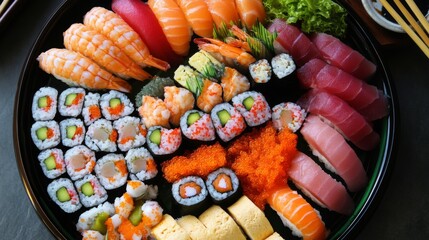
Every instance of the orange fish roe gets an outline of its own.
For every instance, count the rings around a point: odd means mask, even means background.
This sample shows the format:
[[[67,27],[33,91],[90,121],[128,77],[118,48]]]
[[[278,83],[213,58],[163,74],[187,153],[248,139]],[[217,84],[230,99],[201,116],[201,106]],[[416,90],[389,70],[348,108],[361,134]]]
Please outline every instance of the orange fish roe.
[[[138,235],[140,238],[137,239],[147,239],[148,233],[148,232],[142,220],[137,226],[133,225],[130,220],[126,219],[124,219],[124,220],[118,228],[118,232],[122,235],[123,239],[128,240],[132,240],[136,238],[133,238],[134,234],[137,238]]]
[[[109,136],[109,140],[113,142],[116,142],[118,135],[117,131],[115,130],[113,130]]]
[[[101,113],[100,108],[96,105],[92,105],[90,106],[89,107],[89,115],[91,120],[100,118],[101,117]]]
[[[108,110],[111,115],[120,115],[123,111],[125,107],[126,106],[122,103],[114,107],[108,107]]]
[[[228,160],[239,179],[243,189],[244,194],[250,198],[260,209],[264,209],[264,206],[272,190],[285,185],[287,178],[287,171],[290,165],[290,162],[297,152],[296,146],[297,142],[297,135],[288,130],[284,130],[279,133],[273,128],[272,124],[268,124],[264,127],[259,129],[255,128],[250,132],[240,137],[228,148],[227,153]]]
[[[205,177],[211,172],[227,164],[226,157],[226,150],[218,143],[209,146],[205,145],[200,147],[186,156],[176,156],[166,162],[162,163],[162,169],[164,173],[164,176],[167,181],[172,182],[176,181],[184,177],[192,175],[196,176]]]

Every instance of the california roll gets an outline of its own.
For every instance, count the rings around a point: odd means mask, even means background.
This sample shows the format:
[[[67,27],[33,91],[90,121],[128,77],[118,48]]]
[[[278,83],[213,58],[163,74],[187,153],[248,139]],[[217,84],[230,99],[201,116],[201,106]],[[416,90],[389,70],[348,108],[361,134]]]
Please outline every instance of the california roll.
[[[273,125],[277,130],[281,130],[287,128],[294,132],[298,131],[301,127],[307,115],[306,111],[298,105],[292,102],[285,102],[277,105],[273,107],[272,112],[273,110],[272,117]]]
[[[78,191],[81,203],[86,207],[91,207],[96,206],[102,203],[107,200],[108,196],[107,192],[106,191],[95,176],[91,174],[88,174],[81,179],[76,181],[75,184],[77,191]]]
[[[63,152],[61,149],[56,148],[52,148],[43,151],[39,153],[38,158],[41,167],[45,176],[51,179],[57,178],[61,175],[66,172],[66,166],[64,161]]]
[[[123,93],[113,90],[112,90],[107,93],[103,94],[100,99],[100,105],[103,116],[108,120],[115,120],[120,118],[121,117],[127,116],[131,114],[134,110],[134,108],[133,104],[127,96]]]
[[[181,118],[180,123],[180,127],[182,132],[184,136],[191,140],[208,141],[212,141],[216,138],[215,134],[215,130],[211,119],[210,114],[204,113],[203,111],[195,110],[188,110]]]
[[[34,120],[38,121],[45,120],[51,120],[55,117],[57,110],[57,104],[58,92],[55,88],[49,87],[41,87],[35,94],[33,98],[32,107],[32,115],[34,119]]]
[[[50,148],[57,146],[60,142],[61,141],[60,136],[60,131],[58,123],[55,121],[37,121],[32,125],[31,130],[31,136],[34,143],[39,150],[42,150]]]
[[[253,91],[248,91],[235,96],[232,100],[233,106],[241,113],[245,120],[247,124],[252,127],[260,125],[271,119],[271,110],[269,105],[264,96],[260,93]]]
[[[216,105],[213,109],[211,113],[211,117],[218,136],[219,136],[222,141],[227,142],[231,140],[242,133],[246,129],[246,124],[244,119],[238,110],[234,108],[231,104],[227,103],[223,103]]]
[[[59,113],[63,116],[70,117],[76,117],[81,113],[85,96],[85,90],[82,88],[78,88],[72,87],[74,88],[69,88],[60,93],[58,104],[58,109]]]
[[[182,142],[182,137],[181,133],[180,128],[169,129],[159,126],[156,126],[149,128],[147,136],[147,144],[150,151],[155,155],[168,155],[173,153],[177,151],[180,146]]]

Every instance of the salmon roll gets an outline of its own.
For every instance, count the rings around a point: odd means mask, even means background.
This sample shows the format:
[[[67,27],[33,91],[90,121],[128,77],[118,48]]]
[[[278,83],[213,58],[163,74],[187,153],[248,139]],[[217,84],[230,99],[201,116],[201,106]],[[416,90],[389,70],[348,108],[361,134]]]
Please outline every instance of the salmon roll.
[[[155,126],[170,127],[169,121],[171,114],[167,106],[163,100],[155,97],[147,96],[142,96],[142,104],[138,110],[140,116],[143,120],[146,128],[149,128]]]
[[[60,129],[62,141],[62,145],[63,145],[67,147],[73,147],[82,144],[83,141],[85,136],[85,128],[83,123],[82,120],[75,118],[69,118],[71,119],[66,119],[61,121],[60,124]]]
[[[236,201],[241,195],[241,191],[238,177],[236,175],[231,169],[227,168],[220,168],[215,171],[211,173],[207,176],[206,185],[209,193],[214,203],[223,206],[228,206]]]
[[[99,103],[100,95],[99,93],[89,93],[85,96],[84,105],[84,106],[81,113],[84,120],[85,125],[88,126],[90,125],[102,117]]]
[[[33,142],[39,150],[42,150],[50,148],[55,147],[59,144],[61,140],[60,137],[60,131],[58,123],[52,120],[53,121],[38,121],[33,124],[31,128],[31,135]]]
[[[55,117],[57,110],[57,104],[58,92],[55,88],[49,87],[41,87],[35,94],[33,98],[32,107],[32,115],[34,120],[37,121],[47,120],[51,120]]]
[[[193,109],[195,101],[193,94],[188,90],[184,88],[181,88],[173,86],[164,87],[164,102],[170,112],[170,117],[169,122],[174,126],[179,126],[180,122],[180,119],[186,111]]]
[[[147,136],[147,144],[150,151],[155,155],[169,155],[177,151],[180,146],[182,142],[182,137],[181,133],[180,128],[170,129],[164,128],[160,126],[156,126],[149,128]]]
[[[207,197],[208,193],[206,186],[203,179],[199,177],[195,176],[188,176],[177,181],[173,183],[172,188],[172,194],[178,211],[181,216],[190,214],[195,215],[201,213],[207,206],[209,202]]]
[[[266,122],[271,119],[271,110],[269,105],[264,96],[260,93],[253,91],[249,91],[240,94],[236,96],[232,99],[233,106],[241,113],[245,120],[248,126],[252,126],[251,127],[260,125]]]
[[[93,207],[98,205],[106,201],[108,197],[108,195],[106,191],[95,176],[91,174],[88,174],[81,179],[76,181],[75,184],[81,203],[86,207]]]
[[[117,148],[116,141],[118,136],[117,132],[113,127],[112,122],[105,119],[99,119],[89,126],[85,136],[85,144],[91,149],[95,151],[114,152],[118,149]]]
[[[112,90],[107,93],[103,94],[100,99],[100,105],[103,116],[108,120],[116,120],[122,117],[130,115],[134,110],[134,108],[133,104],[127,96],[123,93],[113,90]]]
[[[89,230],[96,231],[103,235],[105,235],[107,231],[107,227],[104,222],[110,217],[114,215],[115,211],[113,204],[108,202],[104,202],[106,203],[101,204],[86,211],[80,214],[78,221],[76,225],[76,229],[83,234],[85,231]]]
[[[50,197],[63,211],[67,213],[71,213],[75,212],[81,208],[82,206],[77,193],[75,189],[71,180],[67,178],[60,178],[52,181],[47,187],[47,191]]]
[[[206,141],[204,142],[215,140],[216,136],[215,135],[215,131],[210,115],[201,111],[197,110],[189,110],[181,117],[180,124],[181,130],[184,136],[191,140]]]
[[[273,107],[272,119],[273,125],[277,130],[282,130],[287,128],[292,131],[295,132],[299,130],[303,124],[305,119],[307,115],[307,112],[297,104],[290,102],[285,102],[277,105]]]
[[[128,171],[126,165],[125,157],[121,154],[115,154],[111,153],[104,156],[98,160],[95,166],[95,172],[101,184],[105,189],[109,190],[119,188],[125,184],[128,176]]]
[[[231,140],[242,133],[246,129],[246,124],[244,119],[238,110],[234,108],[231,104],[227,103],[223,103],[216,105],[213,109],[211,113],[211,117],[217,134],[222,141],[227,142]]]
[[[85,94],[86,96],[85,90],[82,88],[76,88],[72,87],[74,88],[69,88],[65,90],[60,94],[58,102],[58,109],[59,113],[63,116],[70,117],[76,117],[81,113],[83,105]]]
[[[89,174],[93,171],[96,161],[95,153],[85,146],[83,145],[78,145],[66,151],[64,158],[68,175],[69,175],[72,180],[77,180],[84,177],[85,175]]]
[[[43,151],[39,153],[38,158],[41,167],[45,176],[51,179],[57,178],[61,175],[66,172],[66,166],[64,161],[63,152],[61,149],[56,148],[52,148]]]
[[[118,134],[117,144],[119,149],[124,152],[134,148],[142,146],[146,141],[146,137],[147,131],[141,119],[136,117],[126,116],[114,121],[113,125],[116,130]]]
[[[155,177],[158,173],[157,165],[154,159],[148,150],[143,147],[131,149],[126,154],[125,158],[130,175],[131,179],[135,178],[142,181],[151,179]]]

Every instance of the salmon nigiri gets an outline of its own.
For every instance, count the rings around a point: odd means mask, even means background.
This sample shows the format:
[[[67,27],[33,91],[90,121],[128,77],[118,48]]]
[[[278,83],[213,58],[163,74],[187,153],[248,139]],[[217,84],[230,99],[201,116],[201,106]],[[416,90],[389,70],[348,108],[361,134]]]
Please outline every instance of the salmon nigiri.
[[[112,89],[130,93],[131,87],[126,81],[116,77],[109,72],[100,67],[100,66],[88,58],[79,53],[64,49],[54,48],[40,54],[37,59],[39,61],[39,65],[41,69],[69,85],[76,86],[80,86],[91,89]]]
[[[101,34],[89,27],[79,23],[74,23],[64,33],[64,44],[67,49],[78,52],[90,58],[104,68],[114,74],[124,79],[133,78],[139,80],[144,80],[149,78],[152,76],[142,69],[108,38],[105,35]]]
[[[194,33],[199,36],[204,37],[212,37],[213,31],[213,20],[205,0],[177,0],[177,3],[182,10],[186,17]]]
[[[236,7],[235,0],[206,0],[207,5],[212,17],[215,24],[218,27],[222,26],[222,24],[225,24],[229,27],[231,23],[236,23],[238,22],[240,18]]]
[[[157,18],[170,45],[175,53],[182,56],[186,56],[189,51],[191,38],[192,36],[192,31],[184,14],[180,8],[174,0],[149,0],[148,4]]]
[[[269,204],[278,214],[286,225],[291,228],[293,234],[306,240],[310,240],[325,239],[327,232],[324,223],[316,210],[300,195],[295,191],[286,186],[281,188],[272,193],[268,199]]]
[[[94,7],[85,14],[83,21],[85,25],[90,27],[103,34],[110,39],[141,67],[152,66],[165,71],[170,67],[168,63],[152,56],[150,53],[148,48],[141,37],[117,14],[109,10],[102,7]]]
[[[262,0],[235,0],[236,6],[242,23],[246,26],[250,28],[258,21],[262,23],[264,22],[266,15]]]

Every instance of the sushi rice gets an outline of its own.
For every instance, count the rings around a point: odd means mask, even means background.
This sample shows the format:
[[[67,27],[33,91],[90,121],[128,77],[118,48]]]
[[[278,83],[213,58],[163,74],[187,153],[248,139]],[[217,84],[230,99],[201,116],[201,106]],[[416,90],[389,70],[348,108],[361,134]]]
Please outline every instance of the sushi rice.
[[[110,216],[112,216],[115,212],[114,205],[108,202],[104,202],[106,203],[101,204],[96,207],[94,207],[82,213],[79,217],[79,219],[76,225],[76,229],[80,232],[84,233],[83,232],[90,229],[94,222],[97,216],[102,213],[106,213]]]
[[[77,190],[79,194],[80,199],[82,203],[85,207],[93,207],[98,205],[102,203],[107,200],[108,196],[107,192],[106,191],[101,185],[98,180],[94,175],[90,174],[88,174],[81,179],[76,181],[75,184]],[[87,195],[83,192],[82,188],[84,184],[89,183],[92,187],[93,191],[92,195]]]
[[[180,128],[169,129],[158,126],[154,126],[154,127],[149,128],[147,136],[147,144],[149,149],[153,154],[158,155],[166,155],[174,153],[180,146],[182,141],[182,137],[181,133]],[[158,145],[150,140],[151,136],[154,131],[161,131],[160,142]]]
[[[307,115],[306,111],[298,105],[292,102],[285,102],[277,105],[273,107],[273,111],[272,116],[273,125],[277,130],[281,130],[288,127],[291,131],[295,132],[299,130],[304,122]]]
[[[260,93],[253,91],[248,91],[235,96],[232,100],[233,105],[241,114],[244,118],[248,126],[252,126],[251,127],[260,125],[266,122],[271,119],[271,110],[269,105],[264,96]],[[244,102],[249,99],[252,101],[252,106],[248,111],[244,103]]]
[[[128,176],[128,172],[124,156],[121,154],[117,154],[111,153],[104,156],[97,161],[95,168],[95,172],[101,183],[105,189],[109,190],[119,188],[125,184]]]
[[[43,151],[39,153],[38,158],[41,167],[45,176],[51,179],[57,178],[61,175],[66,172],[66,166],[64,160],[63,151],[60,149],[56,148],[52,148]],[[55,164],[55,168],[51,169],[48,169],[47,163],[44,161],[48,161],[48,160],[51,156],[54,158]]]
[[[112,122],[105,119],[99,119],[89,126],[85,138],[85,144],[91,149],[95,151],[114,152],[117,150],[116,139],[117,141],[117,131],[113,127]]]
[[[227,103],[222,103],[217,105],[212,109],[211,116],[214,126],[218,135],[222,141],[227,142],[231,140],[242,133],[246,129],[246,124],[244,119],[238,110],[234,108],[231,104]],[[223,110],[225,110],[230,114],[230,118],[223,127],[219,117],[217,113]]]
[[[31,128],[31,136],[34,143],[39,150],[44,150],[49,148],[56,147],[60,142],[61,141],[60,136],[61,136],[59,126],[57,122],[52,120],[53,121],[38,121],[33,124]],[[47,138],[42,140],[37,135],[37,131],[42,128],[46,128],[47,136]]]
[[[249,65],[249,71],[252,78],[256,83],[266,83],[271,80],[272,73],[272,69],[267,59],[261,59]]]
[[[206,141],[212,141],[216,138],[215,134],[215,130],[210,115],[202,111],[196,110],[189,110],[181,117],[180,122],[180,127],[183,134],[185,136],[189,139],[193,140]],[[195,114],[197,113],[199,114],[200,118],[190,125],[188,123],[188,118],[191,114]]]
[[[122,117],[130,115],[134,110],[134,108],[133,104],[127,96],[123,93],[113,90],[112,90],[107,93],[103,94],[100,99],[100,105],[102,112],[103,116],[108,120],[116,120]],[[118,106],[116,107],[111,107],[111,100],[112,100],[117,98],[120,102]]]
[[[74,88],[69,88],[60,93],[58,104],[58,110],[61,115],[67,117],[67,116],[72,117],[76,117],[81,113],[83,105],[85,94],[86,96],[85,90],[82,88],[78,88],[72,87]],[[75,95],[75,97],[71,104],[69,106],[66,104],[67,99],[69,95]]]
[[[143,147],[138,148],[130,149],[127,153],[125,157],[127,164],[128,169],[131,176],[135,176],[137,179],[142,181],[151,179],[155,177],[158,173],[156,162],[148,150]]]
[[[81,208],[83,204],[81,204],[77,193],[75,189],[71,180],[67,178],[58,178],[60,179],[53,180],[47,187],[47,191],[50,197],[63,211],[67,213],[71,213],[75,212]],[[58,199],[58,191],[63,188],[65,188],[69,197],[69,200],[63,202]]]
[[[100,118],[101,118],[101,111],[99,103],[100,95],[99,93],[89,93],[85,96],[84,105],[84,106],[82,110],[82,117],[83,115],[85,125],[88,126],[90,125]]]
[[[71,147],[76,146],[82,144],[83,141],[85,136],[85,128],[83,123],[82,120],[75,118],[68,118],[70,119],[65,119],[60,122],[60,127],[62,142],[63,145],[67,147]],[[70,127],[75,127],[75,132],[71,138],[69,138],[68,129]]]
[[[292,58],[289,54],[283,53],[280,54],[273,57],[271,61],[272,69],[275,75],[280,79],[281,79],[289,75],[296,70],[296,66]]]
[[[139,147],[143,145],[146,141],[146,135],[147,131],[141,119],[136,117],[126,116],[113,122],[113,126],[116,130],[118,134],[117,145],[118,143],[118,148],[122,151],[127,151],[133,148]]]
[[[51,120],[55,117],[57,110],[57,104],[58,92],[55,88],[49,87],[41,87],[35,94],[33,98],[32,107],[32,115],[34,120],[36,121]],[[44,99],[46,102],[46,106],[40,106],[39,103],[43,101]]]
[[[85,146],[83,145],[79,145],[74,147],[67,150],[65,154],[64,158],[66,165],[67,172],[72,180],[77,180],[92,172],[96,163],[95,153]]]

